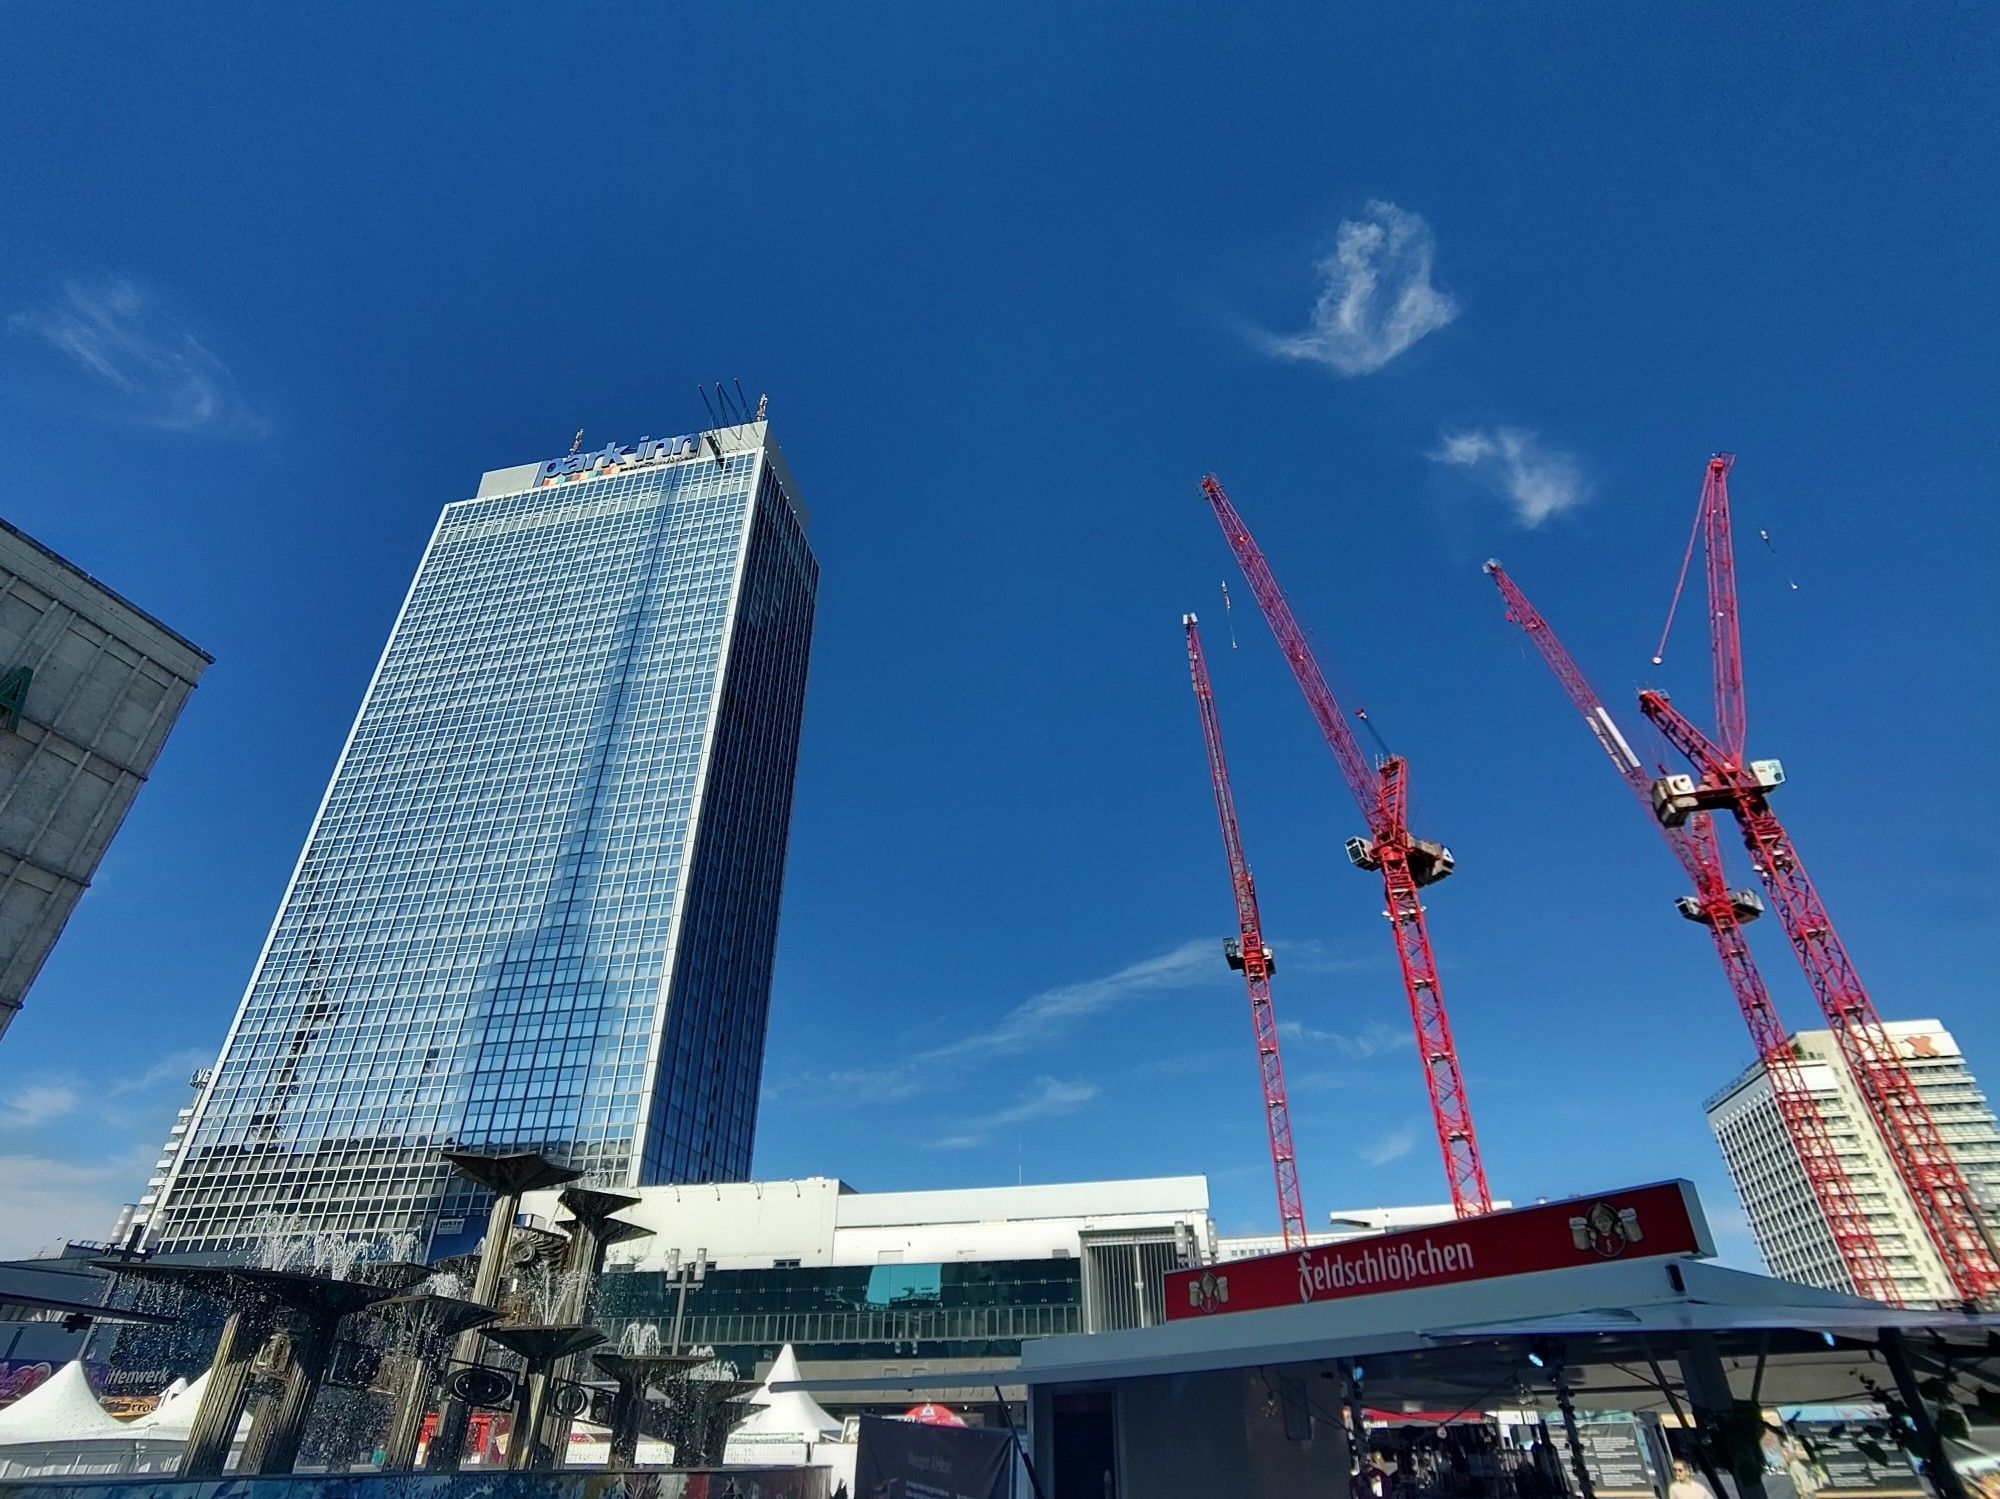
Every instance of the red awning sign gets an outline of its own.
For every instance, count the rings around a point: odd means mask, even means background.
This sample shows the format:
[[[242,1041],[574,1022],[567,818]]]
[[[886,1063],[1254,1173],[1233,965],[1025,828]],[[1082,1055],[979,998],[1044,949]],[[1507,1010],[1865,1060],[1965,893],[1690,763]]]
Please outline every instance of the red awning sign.
[[[1680,1180],[1446,1222],[1442,1224],[1168,1273],[1165,1279],[1166,1313],[1170,1320],[1286,1306],[1501,1277],[1626,1259],[1713,1255],[1714,1248],[1691,1183]]]

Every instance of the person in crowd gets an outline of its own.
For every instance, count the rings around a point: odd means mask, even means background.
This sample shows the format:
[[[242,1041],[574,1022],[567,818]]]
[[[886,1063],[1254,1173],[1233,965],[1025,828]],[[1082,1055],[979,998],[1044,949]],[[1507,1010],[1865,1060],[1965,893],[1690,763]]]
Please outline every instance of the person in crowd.
[[[1667,1499],[1716,1499],[1705,1483],[1695,1475],[1689,1463],[1683,1460],[1674,1462],[1672,1470],[1672,1479],[1668,1486]]]

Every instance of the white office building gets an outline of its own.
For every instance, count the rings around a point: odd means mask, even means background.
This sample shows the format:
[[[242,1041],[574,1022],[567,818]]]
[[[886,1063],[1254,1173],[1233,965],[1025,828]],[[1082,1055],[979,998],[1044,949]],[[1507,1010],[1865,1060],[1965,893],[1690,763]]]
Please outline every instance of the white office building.
[[[631,1323],[654,1327],[663,1348],[709,1348],[748,1377],[762,1377],[783,1347],[791,1344],[807,1377],[883,1377],[882,1392],[848,1391],[834,1404],[846,1412],[896,1399],[887,1381],[1016,1359],[1024,1342],[1043,1337],[1163,1323],[1162,1279],[1167,1271],[1216,1258],[1206,1178],[1186,1177],[868,1194],[830,1177],[758,1182],[644,1186],[626,1190],[641,1200],[617,1215],[653,1232],[611,1247],[596,1306],[596,1320],[617,1338]],[[521,1207],[526,1222],[552,1224],[563,1216],[557,1191],[528,1194]]]
[[[1765,1262],[1777,1275],[1838,1291],[1853,1288],[1784,1125],[1768,1075],[1761,1064],[1753,1065],[1707,1103],[1706,1112]],[[1830,1031],[1804,1031],[1794,1036],[1804,1080],[1864,1209],[1903,1300],[1913,1304],[1954,1300],[1951,1283],[1910,1198],[1900,1182]],[[2000,1127],[1952,1035],[1936,1019],[1889,1023],[1885,1027],[1991,1226],[2000,1227]]]

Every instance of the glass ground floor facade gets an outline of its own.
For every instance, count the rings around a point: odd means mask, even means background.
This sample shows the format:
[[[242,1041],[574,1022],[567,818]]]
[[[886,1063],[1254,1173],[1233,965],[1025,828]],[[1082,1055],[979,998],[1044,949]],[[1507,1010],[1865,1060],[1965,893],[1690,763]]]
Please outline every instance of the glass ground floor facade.
[[[767,1363],[788,1343],[804,1363],[1015,1358],[1024,1340],[1084,1331],[1083,1274],[1078,1259],[1050,1259],[843,1266],[788,1266],[712,1271],[688,1292],[679,1330],[682,1347],[709,1347],[745,1371]],[[599,1285],[596,1316],[615,1341],[628,1324],[656,1326],[664,1346],[672,1342],[679,1293],[673,1276],[656,1272],[607,1273]]]

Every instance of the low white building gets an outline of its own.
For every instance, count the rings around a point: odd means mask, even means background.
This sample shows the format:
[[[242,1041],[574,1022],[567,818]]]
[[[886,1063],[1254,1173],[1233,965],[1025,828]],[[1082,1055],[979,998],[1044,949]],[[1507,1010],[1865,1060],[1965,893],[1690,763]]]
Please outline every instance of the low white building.
[[[1307,1240],[1311,1247],[1410,1228],[1427,1227],[1452,1221],[1458,1216],[1450,1203],[1409,1206],[1335,1210],[1329,1214],[1327,1230],[1308,1231]],[[1222,1261],[1241,1259],[1277,1252],[1285,1247],[1281,1234],[1226,1237],[1217,1241],[1215,1259]],[[1512,1208],[1511,1200],[1500,1199],[1492,1203],[1495,1211]]]
[[[1213,1238],[1206,1178],[1182,1177],[968,1189],[864,1193],[830,1176],[771,1182],[655,1186],[630,1189],[641,1201],[618,1216],[652,1230],[652,1236],[614,1246],[608,1255],[613,1266],[657,1272],[702,1253],[715,1269],[786,1268],[907,1262],[1081,1258],[1086,1248],[1111,1243],[1161,1243],[1210,1257]],[[558,1192],[531,1193],[523,1200],[523,1213],[546,1223],[560,1216]]]
[[[1184,1177],[908,1192],[863,1193],[834,1178],[634,1188],[639,1202],[618,1215],[653,1232],[611,1248],[598,1300],[598,1320],[616,1335],[632,1324],[656,1328],[662,1346],[711,1347],[747,1378],[765,1375],[782,1346],[793,1345],[808,1376],[900,1376],[1017,1357],[1023,1342],[1041,1337],[1157,1324],[1164,1320],[1161,1283],[1166,1271],[1212,1260],[1217,1254],[1205,1177]],[[562,1217],[558,1192],[541,1192],[523,1199],[524,1216],[547,1225]],[[849,1411],[881,1403],[854,1396]]]

